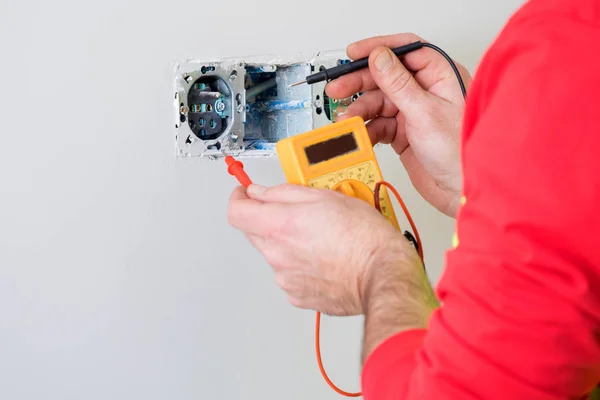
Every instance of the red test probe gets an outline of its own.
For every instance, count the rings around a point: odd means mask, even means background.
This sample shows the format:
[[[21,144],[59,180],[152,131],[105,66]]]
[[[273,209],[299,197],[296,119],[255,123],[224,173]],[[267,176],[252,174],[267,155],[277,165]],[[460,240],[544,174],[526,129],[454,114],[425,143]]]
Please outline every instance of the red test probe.
[[[230,156],[226,156],[225,161],[228,167],[228,173],[236,178],[241,185],[247,188],[252,182],[251,180],[244,170],[243,163]]]

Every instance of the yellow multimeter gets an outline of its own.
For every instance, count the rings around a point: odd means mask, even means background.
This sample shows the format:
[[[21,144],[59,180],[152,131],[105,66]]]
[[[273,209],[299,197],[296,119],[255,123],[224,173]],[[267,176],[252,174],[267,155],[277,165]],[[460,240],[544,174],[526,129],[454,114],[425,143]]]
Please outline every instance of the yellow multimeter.
[[[364,121],[361,117],[354,117],[344,121],[335,123],[306,133],[286,138],[279,141],[276,146],[280,161],[288,182],[301,185],[338,191],[347,195],[361,199],[374,206],[374,192],[376,183],[383,180]],[[380,190],[380,206],[382,214],[399,230],[399,226],[386,188],[382,186]]]

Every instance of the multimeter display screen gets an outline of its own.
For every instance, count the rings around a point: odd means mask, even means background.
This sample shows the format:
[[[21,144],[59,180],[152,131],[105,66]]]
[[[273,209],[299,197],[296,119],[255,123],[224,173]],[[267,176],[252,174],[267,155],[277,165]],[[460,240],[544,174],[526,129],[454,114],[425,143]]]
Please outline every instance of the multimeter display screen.
[[[312,165],[329,160],[336,157],[358,150],[358,146],[354,134],[352,132],[310,146],[305,148],[305,152],[310,165]]]

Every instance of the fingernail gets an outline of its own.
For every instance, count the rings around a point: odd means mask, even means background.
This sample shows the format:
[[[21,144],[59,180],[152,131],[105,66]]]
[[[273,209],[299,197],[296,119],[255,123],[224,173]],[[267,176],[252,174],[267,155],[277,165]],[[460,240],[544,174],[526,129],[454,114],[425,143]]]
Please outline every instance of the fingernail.
[[[260,195],[265,192],[265,191],[267,188],[263,186],[255,184],[252,184],[248,187],[247,192],[248,194],[252,196],[256,196]]]
[[[382,52],[375,58],[374,62],[375,66],[379,72],[384,73],[388,70],[390,69],[393,64],[393,58],[392,58],[390,50],[385,49],[387,50],[380,51]]]

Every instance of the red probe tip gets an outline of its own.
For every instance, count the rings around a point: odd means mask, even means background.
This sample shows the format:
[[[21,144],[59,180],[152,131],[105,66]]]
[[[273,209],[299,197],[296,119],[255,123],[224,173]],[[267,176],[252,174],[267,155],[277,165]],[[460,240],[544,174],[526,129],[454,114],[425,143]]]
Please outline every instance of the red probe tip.
[[[251,180],[244,170],[242,163],[231,156],[226,156],[225,161],[228,167],[228,173],[236,178],[241,185],[247,188],[252,182]]]

